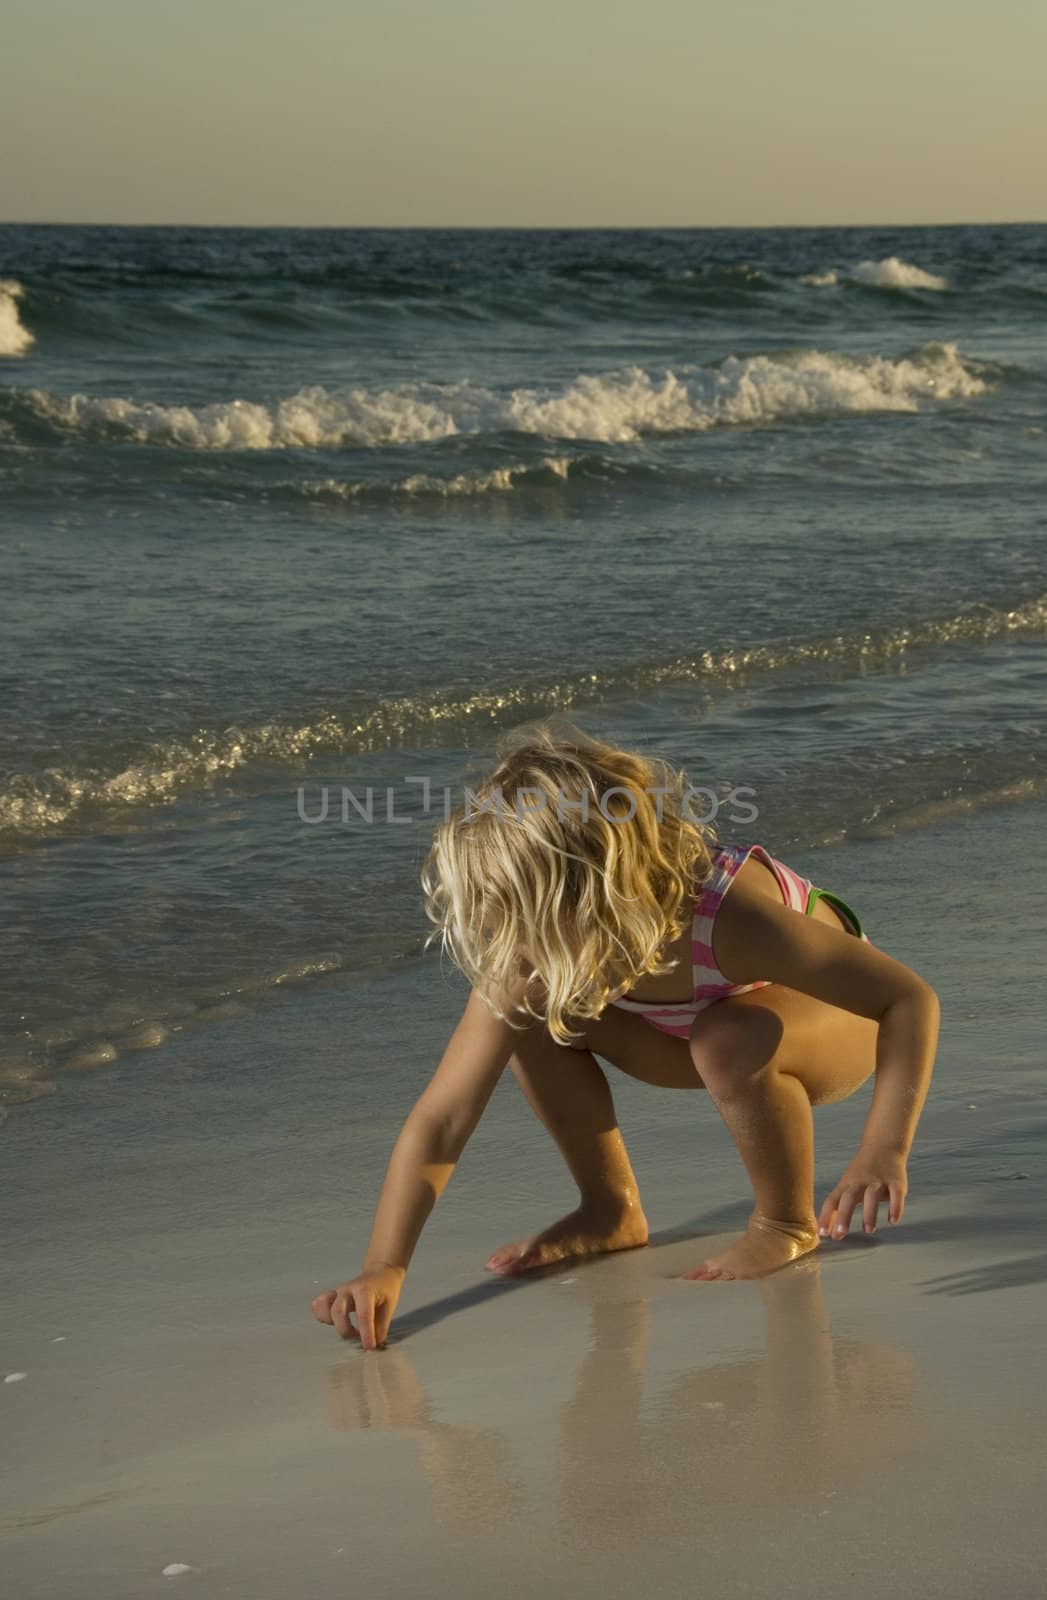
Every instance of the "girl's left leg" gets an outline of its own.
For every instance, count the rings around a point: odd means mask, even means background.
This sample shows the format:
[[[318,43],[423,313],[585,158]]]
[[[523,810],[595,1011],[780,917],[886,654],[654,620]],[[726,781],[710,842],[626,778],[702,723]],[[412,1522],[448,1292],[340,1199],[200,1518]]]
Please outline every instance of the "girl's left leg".
[[[603,1053],[626,1071],[662,1087],[702,1087],[690,1057],[687,1040],[659,1033],[641,1018],[608,1008],[609,1016],[575,1023],[583,1038],[577,1047],[561,1046],[540,1023],[520,1032],[509,1066],[530,1105],[556,1143],[579,1190],[579,1206],[538,1233],[498,1248],[487,1261],[488,1268],[503,1275],[520,1273],[563,1260],[645,1245],[648,1233],[637,1184],[618,1124],[610,1088],[592,1051]]]
[[[560,1046],[540,1023],[521,1031],[509,1066],[530,1105],[559,1148],[579,1192],[579,1206],[538,1233],[499,1247],[486,1261],[487,1268],[502,1275],[513,1275],[569,1259],[641,1246],[647,1243],[648,1231],[638,1186],[618,1124],[611,1091],[603,1072],[588,1049]]]
[[[854,1092],[875,1070],[878,1023],[777,984],[718,1002],[698,1015],[690,1038],[691,1055],[741,1154],[754,1189],[755,1207],[746,1234],[726,1250],[710,1258],[683,1276],[704,1279],[755,1277],[773,1271],[816,1247],[818,1239],[814,1197],[814,1139],[812,1106],[842,1099]]]

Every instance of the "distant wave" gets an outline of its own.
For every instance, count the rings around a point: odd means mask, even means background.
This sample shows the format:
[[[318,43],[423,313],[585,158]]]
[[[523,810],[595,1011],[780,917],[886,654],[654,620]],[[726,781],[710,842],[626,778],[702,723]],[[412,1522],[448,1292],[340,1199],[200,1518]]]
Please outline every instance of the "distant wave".
[[[23,298],[24,290],[20,282],[10,279],[2,279],[0,283],[0,357],[22,356],[34,341],[34,336],[22,323],[19,316],[18,301]]]
[[[635,286],[639,292],[632,302],[640,313],[650,304],[671,303],[712,311],[747,305],[755,310],[759,301],[783,286],[775,276],[745,263],[731,265],[711,264],[671,271],[657,271]],[[631,302],[624,295],[619,302],[625,310]]]
[[[484,471],[464,472],[449,478],[427,473],[415,473],[396,480],[367,480],[345,481],[330,478],[289,486],[294,490],[316,500],[348,501],[367,498],[433,497],[440,498],[470,497],[510,491],[519,487],[547,487],[566,482],[574,465],[585,460],[583,456],[546,457],[536,463],[516,463]]]
[[[1038,307],[1045,291],[1037,269],[1022,265],[1001,272],[983,271],[954,283],[951,264],[941,273],[894,255],[880,258],[826,261],[799,275],[784,263],[612,262],[540,268],[519,260],[503,270],[470,272],[463,263],[430,265],[416,276],[342,267],[235,274],[231,262],[222,272],[76,273],[70,269],[26,282],[21,308],[6,307],[6,341],[31,337],[22,324],[29,323],[41,348],[93,345],[106,354],[117,348],[150,349],[175,342],[207,344],[217,336],[257,350],[260,344],[309,349],[327,339],[352,340],[361,323],[377,326],[418,319],[422,324],[470,328],[508,322],[562,331],[567,324],[715,322],[721,313],[746,314],[754,326],[796,328],[798,285],[811,316],[819,320],[845,293],[875,315],[879,309],[904,317],[915,303],[928,312],[962,303],[973,316],[990,309],[996,301]]]
[[[377,501],[455,501],[516,492],[559,490],[575,486],[620,490],[628,484],[642,484],[649,490],[682,488],[689,492],[710,489],[722,490],[740,487],[740,481],[724,473],[691,468],[682,470],[651,461],[615,459],[604,453],[593,451],[553,456],[549,454],[530,462],[519,461],[486,470],[479,469],[446,476],[437,473],[417,472],[398,478],[323,479],[289,480],[261,489],[270,498],[276,493],[320,503],[348,504]]]
[[[906,627],[715,651],[666,661],[634,664],[616,671],[516,682],[477,692],[436,691],[391,697],[306,718],[284,717],[252,725],[203,728],[157,742],[143,742],[132,760],[117,770],[106,770],[104,751],[94,767],[8,776],[0,789],[0,835],[14,845],[80,825],[85,816],[117,814],[168,803],[183,791],[209,791],[257,765],[302,771],[313,757],[361,754],[410,746],[433,748],[460,741],[481,727],[499,727],[575,706],[650,692],[666,685],[692,682],[707,690],[747,681],[825,672],[827,666],[844,675],[879,670],[905,658],[907,651],[1047,633],[1046,592],[1011,609],[978,604],[948,616],[918,620]]]
[[[949,288],[949,281],[945,277],[927,272],[917,266],[905,262],[896,257],[890,257],[877,261],[866,260],[858,263],[852,270],[852,275],[856,281],[880,287],[907,289],[916,288],[943,292]]]
[[[877,261],[865,260],[848,269],[830,269],[803,275],[799,282],[812,287],[834,287],[845,281],[880,288],[904,290],[919,289],[941,292],[950,289],[949,280],[892,256]]]
[[[732,266],[713,265],[692,269],[682,270],[681,277],[686,280],[699,280],[703,282],[721,285],[741,285],[753,288],[775,288],[774,278],[747,263],[740,263]]]
[[[287,271],[194,270],[115,271],[102,265],[81,271],[65,266],[58,276],[31,284],[24,294],[37,335],[50,347],[68,339],[105,348],[142,345],[175,337],[208,340],[218,333],[256,344],[259,338],[287,342],[351,334],[362,316],[369,322],[398,321],[406,315],[445,324],[482,324],[502,319],[545,325],[570,317],[579,319],[662,315],[681,305],[692,313],[756,304],[782,285],[773,276],[746,264],[667,269],[662,263],[605,262],[536,272],[521,262],[518,272],[476,275],[462,261],[425,274],[409,275],[343,265],[311,270],[299,263]]]
[[[719,366],[653,373],[636,366],[601,374],[583,374],[558,393],[519,388],[506,395],[463,381],[451,384],[413,382],[382,390],[355,389],[341,394],[316,385],[270,404],[237,399],[198,407],[32,389],[11,398],[34,417],[65,430],[143,443],[208,451],[390,446],[432,441],[459,435],[510,431],[546,437],[623,443],[650,435],[699,432],[716,427],[761,424],[806,416],[917,411],[921,403],[967,398],[987,392],[983,365],[961,357],[954,343],[928,342],[912,357],[853,357],[814,349],[725,359]]]

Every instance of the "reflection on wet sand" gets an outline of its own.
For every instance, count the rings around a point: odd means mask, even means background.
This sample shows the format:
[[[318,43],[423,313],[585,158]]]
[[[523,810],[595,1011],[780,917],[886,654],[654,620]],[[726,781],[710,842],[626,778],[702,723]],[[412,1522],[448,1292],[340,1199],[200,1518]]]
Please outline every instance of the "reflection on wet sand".
[[[648,1335],[649,1301],[594,1307],[594,1340],[580,1368],[574,1396],[562,1411],[560,1446],[560,1508],[575,1537],[603,1546],[653,1534],[694,1539],[711,1511],[795,1507],[828,1515],[835,1493],[859,1493],[911,1439],[911,1410],[915,1373],[912,1358],[881,1343],[833,1338],[822,1296],[819,1262],[811,1262],[758,1285],[768,1320],[763,1354],[686,1371],[645,1401],[641,1392],[643,1353]]]
[[[416,1441],[423,1473],[434,1494],[439,1519],[472,1526],[499,1523],[510,1510],[515,1490],[508,1444],[502,1433],[437,1421],[408,1354],[395,1345],[368,1359],[362,1355],[331,1368],[328,1374],[328,1417],[336,1430],[385,1429],[400,1431]]]
[[[694,1539],[711,1513],[746,1503],[829,1516],[836,1494],[860,1495],[913,1443],[911,1414],[916,1371],[912,1357],[881,1342],[833,1337],[823,1299],[819,1262],[813,1261],[757,1285],[768,1319],[762,1353],[681,1372],[644,1394],[652,1302],[643,1295],[621,1300],[593,1295],[589,1310],[591,1334],[570,1397],[561,1407],[552,1473],[562,1531],[601,1549],[651,1535]],[[328,1372],[327,1412],[338,1430],[389,1429],[409,1434],[417,1444],[422,1469],[443,1519],[472,1527],[496,1524],[530,1495],[513,1467],[508,1433],[439,1421],[404,1347],[393,1345],[376,1357],[356,1354]]]

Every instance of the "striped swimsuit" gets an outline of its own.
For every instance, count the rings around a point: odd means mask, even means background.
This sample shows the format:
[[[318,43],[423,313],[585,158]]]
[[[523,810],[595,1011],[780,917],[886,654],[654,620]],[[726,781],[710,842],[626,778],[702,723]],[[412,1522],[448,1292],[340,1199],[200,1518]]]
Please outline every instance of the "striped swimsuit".
[[[661,1031],[687,1039],[696,1014],[721,999],[767,986],[773,980],[760,980],[743,984],[732,983],[716,966],[712,945],[714,920],[724,897],[738,871],[752,854],[772,870],[778,883],[786,906],[808,916],[820,897],[834,905],[851,924],[856,935],[870,943],[855,912],[836,895],[815,885],[770,854],[762,845],[723,845],[712,853],[713,871],[701,889],[695,905],[692,928],[693,999],[682,1002],[642,1002],[619,998],[609,1002],[640,1015]]]

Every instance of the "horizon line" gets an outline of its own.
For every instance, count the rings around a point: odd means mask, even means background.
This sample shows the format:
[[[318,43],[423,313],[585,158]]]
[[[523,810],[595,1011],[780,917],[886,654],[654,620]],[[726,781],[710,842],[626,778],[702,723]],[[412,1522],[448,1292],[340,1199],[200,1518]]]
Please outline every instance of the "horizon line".
[[[806,231],[841,229],[889,229],[1044,226],[1047,219],[971,219],[929,222],[716,223],[567,224],[563,223],[342,223],[208,222],[167,221],[161,222],[65,221],[57,219],[14,219],[0,219],[0,227],[61,227],[151,229],[169,228],[288,231],[461,232],[606,232]]]

